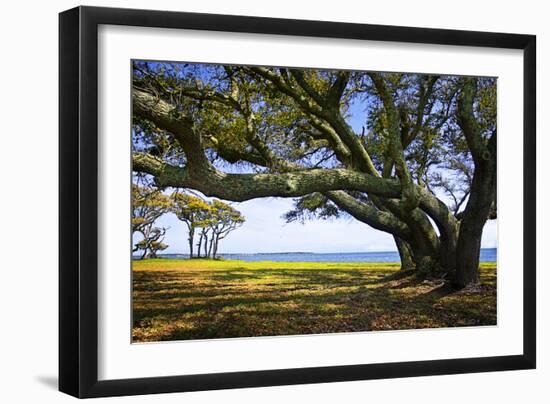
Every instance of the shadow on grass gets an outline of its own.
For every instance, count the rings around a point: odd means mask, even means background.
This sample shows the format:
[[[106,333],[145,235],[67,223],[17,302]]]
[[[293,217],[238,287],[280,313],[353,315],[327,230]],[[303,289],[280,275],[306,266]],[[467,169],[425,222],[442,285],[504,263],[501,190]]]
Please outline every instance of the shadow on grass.
[[[375,268],[367,270],[349,269],[287,269],[283,270],[234,268],[229,270],[175,271],[140,271],[134,273],[133,310],[134,325],[133,334],[134,341],[148,341],[307,334],[377,330],[448,327],[470,325],[490,325],[496,323],[496,289],[489,282],[482,291],[468,295],[458,294],[443,286],[419,281],[404,271],[395,271],[388,276],[388,270]],[[492,271],[485,271],[490,282],[494,277]]]

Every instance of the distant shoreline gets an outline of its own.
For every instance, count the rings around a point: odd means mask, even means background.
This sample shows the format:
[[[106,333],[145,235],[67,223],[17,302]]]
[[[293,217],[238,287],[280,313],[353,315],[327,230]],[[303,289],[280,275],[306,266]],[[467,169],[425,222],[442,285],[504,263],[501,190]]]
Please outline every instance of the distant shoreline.
[[[384,251],[362,251],[342,252],[319,252],[297,251],[270,252],[223,252],[219,255],[265,255],[278,254],[282,255],[295,254],[316,254],[323,255],[346,254],[377,254],[398,253],[397,251],[391,250]],[[172,253],[161,253],[158,255],[188,255],[188,252],[174,252]],[[490,248],[481,248],[481,250],[497,250],[497,247],[492,247]]]
[[[246,253],[222,253],[217,256],[223,260],[236,260],[252,262],[260,262],[264,261],[277,262],[347,262],[351,263],[356,262],[391,263],[400,262],[400,258],[398,252],[394,251],[379,251],[377,252],[367,252],[325,253],[306,252]],[[497,248],[481,249],[480,258],[480,262],[496,262],[497,258]],[[158,257],[164,259],[189,259],[188,253],[168,253],[164,254],[159,254]],[[139,259],[139,256],[134,256],[133,259]]]

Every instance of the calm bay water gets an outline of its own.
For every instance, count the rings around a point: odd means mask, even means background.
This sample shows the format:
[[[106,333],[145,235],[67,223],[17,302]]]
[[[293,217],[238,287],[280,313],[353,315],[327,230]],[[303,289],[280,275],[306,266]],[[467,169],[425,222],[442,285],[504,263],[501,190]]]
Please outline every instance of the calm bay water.
[[[286,253],[265,253],[243,254],[220,254],[224,259],[251,261],[269,261],[292,262],[399,262],[399,254],[396,252],[362,252],[340,253],[320,253],[298,252],[288,252]],[[489,248],[487,249],[481,249],[480,257],[480,261],[485,262],[496,262],[497,248]],[[176,259],[188,258],[187,254],[162,254],[162,258],[169,258]]]

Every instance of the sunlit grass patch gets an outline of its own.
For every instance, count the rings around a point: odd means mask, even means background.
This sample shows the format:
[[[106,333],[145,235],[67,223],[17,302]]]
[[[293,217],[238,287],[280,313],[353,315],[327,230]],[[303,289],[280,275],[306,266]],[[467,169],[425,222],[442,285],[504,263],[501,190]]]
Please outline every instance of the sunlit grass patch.
[[[137,342],[166,340],[240,337],[422,328],[496,324],[496,267],[494,263],[481,263],[481,285],[478,289],[454,292],[436,282],[418,280],[413,276],[400,276],[398,263],[260,262],[197,260],[159,260],[133,261],[133,340]]]
[[[348,268],[367,269],[378,269],[381,271],[390,271],[399,269],[400,265],[398,262],[392,263],[381,262],[377,263],[343,262],[290,262],[268,261],[258,261],[252,262],[240,260],[228,260],[194,259],[190,260],[182,259],[161,259],[139,260],[133,260],[133,270],[138,271],[143,270],[152,271],[181,270],[185,271],[204,270],[224,270],[237,269],[248,270],[285,269],[304,270],[311,269],[315,270],[330,269],[344,269]]]

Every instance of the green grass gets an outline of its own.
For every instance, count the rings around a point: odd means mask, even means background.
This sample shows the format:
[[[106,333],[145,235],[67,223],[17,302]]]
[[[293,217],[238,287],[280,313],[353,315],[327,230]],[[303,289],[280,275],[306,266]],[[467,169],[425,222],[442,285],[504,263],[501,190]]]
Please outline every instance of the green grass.
[[[303,334],[487,325],[496,325],[496,267],[494,263],[480,264],[481,284],[478,288],[455,292],[436,281],[420,281],[413,276],[399,273],[399,263],[374,263],[260,262],[200,260],[158,260],[133,261],[133,342]]]

